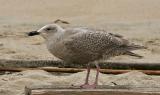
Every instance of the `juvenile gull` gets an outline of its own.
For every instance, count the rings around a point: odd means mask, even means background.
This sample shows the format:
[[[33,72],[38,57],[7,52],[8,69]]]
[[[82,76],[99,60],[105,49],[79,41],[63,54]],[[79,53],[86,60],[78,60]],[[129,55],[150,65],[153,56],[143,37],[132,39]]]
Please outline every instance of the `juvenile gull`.
[[[87,74],[85,82],[83,85],[80,86],[83,88],[96,88],[96,85],[98,85],[99,67],[96,61],[97,60],[101,59],[105,54],[107,57],[108,58],[120,55],[128,55],[137,57],[141,58],[142,56],[139,55],[132,52],[130,51],[140,49],[146,48],[143,46],[136,45],[132,43],[129,43],[129,41],[123,38],[121,35],[109,33],[102,31],[95,30],[87,28],[76,28],[64,29],[60,26],[56,24],[48,24],[36,31],[33,31],[27,34],[30,36],[39,35],[39,34],[46,40],[46,44],[48,49],[52,54],[61,59],[65,62],[69,63],[71,62],[77,64],[87,64]],[[90,65],[88,65],[92,62],[95,62],[97,72],[95,81],[94,83],[90,85],[88,82],[90,70]]]

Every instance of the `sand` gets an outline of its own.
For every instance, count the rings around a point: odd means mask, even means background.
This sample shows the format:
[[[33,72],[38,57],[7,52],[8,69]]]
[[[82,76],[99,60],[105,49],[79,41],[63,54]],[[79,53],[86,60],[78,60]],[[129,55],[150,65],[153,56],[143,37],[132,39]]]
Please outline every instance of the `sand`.
[[[84,74],[86,74],[86,71],[73,74],[62,76],[53,74],[40,70],[33,71],[31,70],[27,70],[29,71],[25,71],[17,73],[5,75],[0,76],[0,91],[1,95],[24,95],[24,87],[28,85],[28,86],[33,85],[73,85],[78,86],[84,83],[85,78]],[[137,71],[132,71],[134,72],[124,73],[126,74],[112,75],[100,74],[99,82],[99,85],[105,85],[116,86],[112,83],[116,83],[116,85],[127,85],[131,87],[131,86],[146,87],[159,87],[160,85],[160,76],[150,76]],[[91,72],[90,80],[91,84],[94,80],[96,72],[94,71]]]
[[[121,56],[109,59],[109,61],[128,62],[160,62],[160,5],[159,7],[160,1],[158,0],[91,0],[41,0],[0,0],[0,59],[29,59],[27,60],[36,59],[50,59],[57,60],[57,58],[51,55],[46,48],[43,38],[39,36],[29,37],[25,33],[38,29],[46,24],[51,23],[57,19],[62,19],[72,23],[66,27],[73,27],[86,26],[91,28],[102,29],[106,30],[108,32],[117,33],[122,35],[126,38],[135,43],[149,47],[145,50],[141,50],[133,51],[145,57],[140,59],[132,57],[125,56]],[[72,84],[74,79],[78,83],[84,79],[85,72],[76,73],[69,76],[55,76],[43,71],[26,71],[20,73],[5,75],[0,75],[0,95],[19,95],[23,94],[23,87],[26,85],[34,83],[34,84],[44,82],[41,84],[59,84],[61,83]],[[124,74],[118,75],[113,76],[101,74],[100,84],[111,84],[112,86],[111,80],[119,84],[140,85],[146,85],[150,86],[155,85],[159,85],[160,76],[150,76],[143,74],[139,72],[132,72]]]
[[[145,50],[134,51],[144,56],[144,59],[137,59],[130,57],[122,56],[114,58],[113,57],[113,61],[125,61],[142,62],[146,61],[147,62],[159,62],[160,52],[160,31],[159,33],[160,27],[160,13],[159,11],[160,7],[159,5],[160,1],[158,0],[150,1],[152,0],[140,0],[142,1],[136,0],[133,1],[129,0],[123,0],[119,1],[113,0],[93,0],[92,2],[88,1],[80,0],[75,1],[73,0],[65,1],[67,0],[39,0],[41,1],[36,0],[32,1],[20,0],[0,0],[0,25],[1,23],[0,30],[0,59],[53,59],[57,59],[51,55],[47,50],[45,46],[44,41],[40,36],[31,37],[27,37],[26,33],[30,31],[38,29],[44,25],[49,23],[53,23],[54,20],[58,19],[62,19],[72,23],[68,26],[73,27],[86,26],[91,28],[102,29],[106,30],[106,31],[120,34],[124,36],[131,41],[141,45],[147,46],[149,49]]]

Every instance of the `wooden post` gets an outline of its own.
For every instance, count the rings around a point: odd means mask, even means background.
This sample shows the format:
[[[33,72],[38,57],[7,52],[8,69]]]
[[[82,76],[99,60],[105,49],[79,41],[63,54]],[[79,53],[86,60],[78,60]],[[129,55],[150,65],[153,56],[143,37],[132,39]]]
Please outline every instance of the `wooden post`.
[[[95,89],[83,89],[78,86],[56,86],[47,85],[43,86],[35,86],[25,87],[25,95],[160,95],[160,87],[148,87],[150,88],[144,87],[134,87],[124,86],[126,85],[122,86],[111,86],[103,85],[99,86]]]

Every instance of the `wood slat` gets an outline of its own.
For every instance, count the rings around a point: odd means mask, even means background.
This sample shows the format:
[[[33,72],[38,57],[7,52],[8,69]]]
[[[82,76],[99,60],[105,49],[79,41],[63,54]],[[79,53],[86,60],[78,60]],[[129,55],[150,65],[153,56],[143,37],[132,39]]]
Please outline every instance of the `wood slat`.
[[[0,59],[0,67],[4,68],[13,67],[24,68],[28,68],[45,67],[53,67],[70,68],[86,68],[86,64],[82,64],[68,63],[64,63],[60,61],[48,60],[10,60]],[[124,69],[141,70],[160,70],[160,63],[140,63],[124,62],[99,62],[100,68],[103,69]],[[95,67],[93,63],[91,66],[93,68]]]
[[[27,70],[44,70],[48,72],[55,72],[70,73],[75,73],[87,70],[85,69],[71,68],[62,68],[48,67],[34,68],[1,68],[0,66],[0,71],[8,71],[15,72],[19,72]],[[136,70],[120,70],[106,69],[100,69],[101,74],[102,73],[109,74],[120,74],[129,72],[134,71]],[[139,71],[149,75],[160,75],[160,70],[137,70],[135,71]]]
[[[95,89],[82,89],[78,86],[53,86],[50,85],[46,86],[48,85],[42,86],[43,85],[39,86],[34,86],[26,87],[25,90],[25,95],[160,95],[160,88],[158,87],[152,87],[148,88],[144,87],[136,87],[124,86],[126,85],[122,86],[113,86],[103,85],[99,86]]]

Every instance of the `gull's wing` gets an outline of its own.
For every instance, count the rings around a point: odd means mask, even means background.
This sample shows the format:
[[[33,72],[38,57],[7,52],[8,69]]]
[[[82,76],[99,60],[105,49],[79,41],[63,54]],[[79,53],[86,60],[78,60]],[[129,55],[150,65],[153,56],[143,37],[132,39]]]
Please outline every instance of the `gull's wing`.
[[[95,54],[101,54],[107,51],[108,50],[128,44],[128,41],[122,38],[114,36],[108,33],[102,32],[92,32],[88,31],[90,32],[80,32],[70,36],[69,39],[66,39],[65,42],[67,48],[74,52],[82,53],[86,52],[84,53]]]
[[[121,36],[109,33],[97,31],[98,32],[93,31],[89,31],[87,32],[80,32],[70,36],[69,39],[66,40],[65,43],[66,48],[70,50],[72,52],[78,53],[79,54],[83,54],[97,56],[103,56],[101,55],[106,54],[110,56],[114,56],[118,55],[125,54],[133,56],[140,57],[140,56],[136,54],[134,56],[134,53],[130,52],[132,50],[145,48],[142,46],[131,44],[125,39]]]

